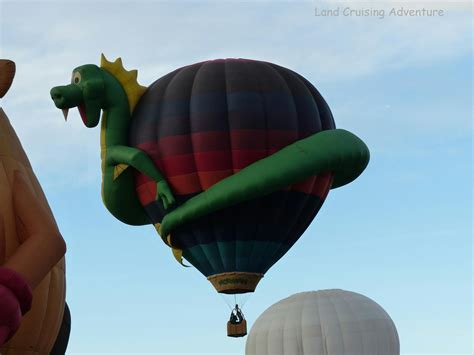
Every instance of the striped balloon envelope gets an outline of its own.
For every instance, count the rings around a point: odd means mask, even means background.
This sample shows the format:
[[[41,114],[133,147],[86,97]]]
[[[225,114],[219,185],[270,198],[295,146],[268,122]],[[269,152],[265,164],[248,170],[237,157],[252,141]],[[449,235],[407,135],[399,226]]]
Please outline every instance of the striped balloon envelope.
[[[179,205],[223,179],[239,171],[250,164],[268,156],[294,142],[318,132],[335,128],[334,120],[327,104],[312,84],[300,75],[288,69],[268,62],[240,59],[223,59],[198,63],[175,70],[154,82],[142,96],[133,113],[129,144],[146,152],[163,173],[171,187]],[[300,237],[317,214],[331,187],[333,177],[331,173],[324,173],[260,198],[242,203],[213,213],[173,230],[173,243],[183,250],[183,256],[214,284],[218,292],[229,293],[251,292],[268,269],[283,256]],[[163,220],[165,212],[160,202],[155,200],[156,183],[143,174],[135,173],[136,190],[142,205],[153,224]]]

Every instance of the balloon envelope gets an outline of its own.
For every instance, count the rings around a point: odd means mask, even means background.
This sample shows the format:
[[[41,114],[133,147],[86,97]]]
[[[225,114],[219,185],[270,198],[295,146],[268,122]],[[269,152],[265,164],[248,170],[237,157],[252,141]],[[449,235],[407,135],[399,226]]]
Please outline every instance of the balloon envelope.
[[[249,333],[246,345],[246,355],[385,355],[399,355],[399,339],[394,323],[384,309],[371,299],[357,293],[341,290],[323,290],[318,291],[298,293],[280,301],[270,307],[257,319]]]
[[[178,203],[183,203],[226,177],[296,141],[321,131],[335,128],[333,117],[325,101],[311,83],[293,71],[271,63],[240,59],[222,59],[193,64],[176,70],[159,79],[149,87],[136,106],[133,117],[129,144],[148,153],[169,182]],[[207,277],[238,272],[240,276],[217,281],[223,285],[242,281],[252,283],[244,274],[262,275],[289,250],[310,224],[324,201],[333,181],[332,173],[325,173],[266,196],[213,213],[172,232],[173,243],[182,249],[184,257]],[[161,222],[165,214],[160,202],[155,200],[156,184],[147,177],[137,173],[135,182],[138,196],[150,220],[155,224]],[[254,287],[234,287],[227,292],[233,293],[253,291]]]

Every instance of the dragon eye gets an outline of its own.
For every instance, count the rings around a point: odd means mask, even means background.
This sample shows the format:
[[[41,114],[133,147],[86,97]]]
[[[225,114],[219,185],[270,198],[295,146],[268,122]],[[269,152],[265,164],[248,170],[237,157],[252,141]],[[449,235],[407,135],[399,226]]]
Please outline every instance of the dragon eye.
[[[74,72],[72,78],[72,83],[77,84],[79,84],[81,80],[81,74],[78,72]]]

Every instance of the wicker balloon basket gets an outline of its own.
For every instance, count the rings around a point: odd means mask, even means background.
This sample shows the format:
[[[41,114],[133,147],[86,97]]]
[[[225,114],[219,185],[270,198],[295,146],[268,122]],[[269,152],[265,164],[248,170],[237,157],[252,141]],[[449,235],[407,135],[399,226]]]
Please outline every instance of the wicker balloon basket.
[[[247,335],[247,323],[245,319],[243,319],[241,323],[235,324],[229,321],[228,320],[227,327],[227,335],[230,337],[242,337],[246,335]]]

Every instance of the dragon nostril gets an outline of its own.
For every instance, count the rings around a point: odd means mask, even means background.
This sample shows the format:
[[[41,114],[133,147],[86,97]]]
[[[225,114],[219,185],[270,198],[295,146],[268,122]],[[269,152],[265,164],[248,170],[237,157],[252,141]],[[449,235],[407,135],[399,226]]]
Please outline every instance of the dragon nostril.
[[[59,88],[53,88],[50,92],[51,97],[53,101],[60,101],[64,99],[64,97]]]

